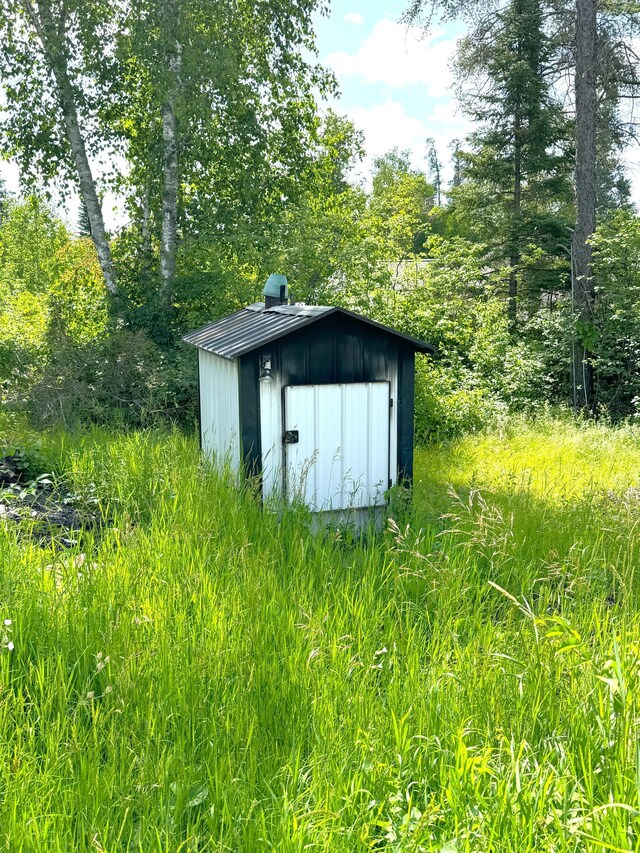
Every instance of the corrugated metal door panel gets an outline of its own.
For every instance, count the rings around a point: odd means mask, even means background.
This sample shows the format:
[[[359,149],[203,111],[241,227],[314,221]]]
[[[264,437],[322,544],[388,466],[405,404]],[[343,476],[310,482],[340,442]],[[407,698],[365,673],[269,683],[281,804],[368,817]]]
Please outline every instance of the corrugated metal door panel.
[[[297,431],[296,443],[286,443],[286,492],[289,501],[300,500],[315,511],[384,505],[384,493],[388,487],[389,475],[390,409],[389,382],[289,386],[285,387],[284,408],[285,432]]]

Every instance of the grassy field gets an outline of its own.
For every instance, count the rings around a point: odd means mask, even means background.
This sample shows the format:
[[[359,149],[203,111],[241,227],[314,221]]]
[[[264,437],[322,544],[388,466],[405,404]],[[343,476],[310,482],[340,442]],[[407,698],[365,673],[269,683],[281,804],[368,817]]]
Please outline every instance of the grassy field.
[[[345,851],[519,852],[640,851],[640,441],[636,432],[545,420],[417,452],[414,508],[401,507],[386,531],[357,541],[346,532],[311,536],[302,514],[262,515],[250,494],[240,493],[200,465],[196,440],[177,433],[30,435],[18,424],[3,426],[3,446],[26,445],[41,466],[57,471],[78,501],[101,512],[107,524],[100,535],[86,534],[73,549],[37,544],[12,524],[0,525],[0,848],[12,851]]]

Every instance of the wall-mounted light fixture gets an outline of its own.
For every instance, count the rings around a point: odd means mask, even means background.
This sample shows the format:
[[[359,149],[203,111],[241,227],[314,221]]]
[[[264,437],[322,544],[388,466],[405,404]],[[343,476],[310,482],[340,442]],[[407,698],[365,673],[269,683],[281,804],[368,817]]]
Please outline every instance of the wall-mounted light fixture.
[[[260,373],[259,377],[260,381],[267,382],[272,381],[272,368],[271,353],[262,353],[260,357]]]

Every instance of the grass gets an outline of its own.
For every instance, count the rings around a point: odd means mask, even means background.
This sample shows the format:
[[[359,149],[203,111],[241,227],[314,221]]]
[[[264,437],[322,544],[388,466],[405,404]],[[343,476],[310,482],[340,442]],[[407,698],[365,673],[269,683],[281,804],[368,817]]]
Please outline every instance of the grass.
[[[4,444],[36,446],[40,464],[62,471],[72,492],[98,502],[109,523],[105,533],[70,550],[39,546],[9,527],[0,530],[0,846],[11,851],[340,851],[524,853],[640,850],[640,577],[640,493],[640,444],[632,431],[545,421],[417,452],[414,508],[382,533],[357,540],[345,533],[310,536],[302,513],[263,517],[252,497],[201,466],[195,439],[176,433],[29,435],[19,423],[4,425]]]

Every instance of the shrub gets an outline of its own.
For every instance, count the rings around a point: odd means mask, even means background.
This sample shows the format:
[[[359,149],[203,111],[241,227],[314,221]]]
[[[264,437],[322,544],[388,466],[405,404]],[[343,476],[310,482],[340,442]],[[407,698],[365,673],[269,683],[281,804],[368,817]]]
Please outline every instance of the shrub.
[[[162,350],[141,331],[117,330],[96,341],[81,345],[75,344],[61,333],[51,349],[51,355],[38,382],[32,387],[29,397],[29,409],[32,419],[40,426],[60,423],[71,427],[84,422],[117,423],[129,426],[141,426],[169,416],[180,419],[194,419],[197,396],[197,373],[194,359],[188,360],[183,350],[168,353]]]

